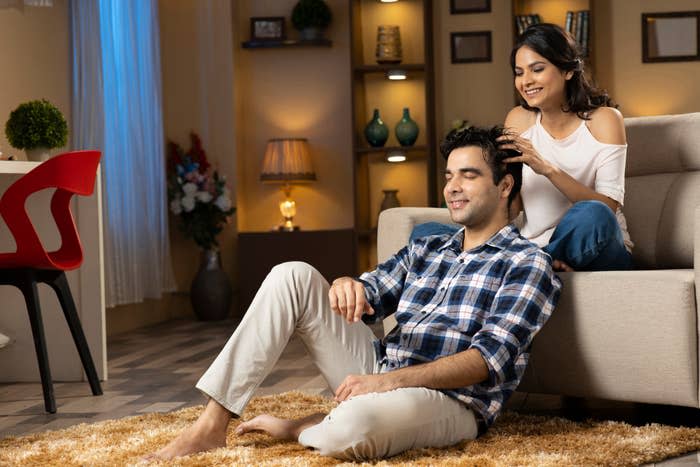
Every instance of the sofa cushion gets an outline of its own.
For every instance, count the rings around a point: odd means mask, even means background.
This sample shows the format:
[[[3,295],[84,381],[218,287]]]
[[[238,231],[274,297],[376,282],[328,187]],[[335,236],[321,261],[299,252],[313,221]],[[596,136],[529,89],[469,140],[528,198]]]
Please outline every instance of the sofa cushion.
[[[635,245],[633,256],[637,267],[650,269],[665,268],[693,268],[693,209],[700,204],[700,112],[692,114],[629,118],[625,119],[628,147],[626,170],[626,191],[624,209],[630,235]]]
[[[459,225],[439,223],[437,222],[429,222],[416,225],[412,231],[408,242],[415,240],[416,238],[420,238],[428,236],[448,234],[452,235],[458,231],[461,227]]]
[[[698,327],[695,300],[694,270],[661,270],[657,271],[617,271],[562,273],[563,286],[561,298],[551,318],[534,341],[529,366],[518,390],[616,400],[698,406]]]

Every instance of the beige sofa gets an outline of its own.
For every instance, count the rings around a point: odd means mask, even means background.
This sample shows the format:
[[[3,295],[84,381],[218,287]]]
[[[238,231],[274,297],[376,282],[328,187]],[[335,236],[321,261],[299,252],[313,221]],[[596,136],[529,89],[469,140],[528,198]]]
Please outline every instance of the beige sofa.
[[[699,335],[698,303],[700,280],[700,113],[680,115],[630,118],[625,120],[628,143],[625,204],[624,209],[630,234],[636,245],[633,254],[638,270],[630,271],[560,273],[564,286],[560,301],[552,317],[533,343],[530,364],[520,386],[521,391],[695,407],[699,407]],[[446,208],[394,208],[381,213],[378,229],[378,260],[382,262],[406,243],[414,225],[429,221],[450,222]]]

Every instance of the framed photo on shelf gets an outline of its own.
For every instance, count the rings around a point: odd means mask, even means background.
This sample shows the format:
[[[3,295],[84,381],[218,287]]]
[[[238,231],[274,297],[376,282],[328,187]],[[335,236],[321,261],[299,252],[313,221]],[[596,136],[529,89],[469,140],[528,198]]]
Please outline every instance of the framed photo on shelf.
[[[450,14],[459,14],[482,13],[491,11],[491,0],[450,0]]]
[[[687,61],[700,61],[700,11],[685,11],[682,12],[642,13],[642,63]]]
[[[285,34],[285,17],[250,17],[251,35],[251,41],[281,41],[286,39]]]
[[[451,47],[451,63],[467,63],[488,62],[492,62],[492,44],[491,31],[477,31],[473,32],[452,32],[450,41]]]

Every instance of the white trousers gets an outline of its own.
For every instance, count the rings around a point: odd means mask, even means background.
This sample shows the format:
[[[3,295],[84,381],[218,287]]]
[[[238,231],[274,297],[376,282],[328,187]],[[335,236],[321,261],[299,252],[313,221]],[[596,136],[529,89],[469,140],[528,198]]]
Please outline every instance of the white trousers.
[[[348,374],[371,374],[379,371],[373,343],[376,338],[370,328],[361,322],[351,324],[331,311],[328,296],[329,285],[319,272],[305,263],[289,262],[274,267],[261,286],[242,321],[221,352],[197,384],[197,388],[235,414],[241,414],[255,391],[272,369],[294,332],[299,336],[331,389],[335,390]],[[300,444],[320,450],[320,454],[351,460],[361,460],[388,457],[412,448],[448,446],[477,436],[477,424],[473,412],[461,403],[435,390],[424,388],[402,388],[390,392],[361,395],[340,403],[322,422],[303,431],[299,437]]]

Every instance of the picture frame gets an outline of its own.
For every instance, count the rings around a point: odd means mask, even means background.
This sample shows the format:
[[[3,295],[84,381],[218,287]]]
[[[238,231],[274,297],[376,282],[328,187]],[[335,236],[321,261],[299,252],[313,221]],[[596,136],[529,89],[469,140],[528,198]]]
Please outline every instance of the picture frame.
[[[285,17],[250,17],[251,41],[282,41],[286,39],[285,32]]]
[[[700,60],[700,11],[682,11],[680,12],[642,13],[641,17],[642,39],[642,63],[694,61]]]
[[[482,13],[491,12],[491,0],[450,0],[450,14],[463,14]]]
[[[462,63],[467,63],[492,62],[492,36],[491,31],[474,31],[472,32],[452,32],[450,37],[451,61],[453,64]]]

